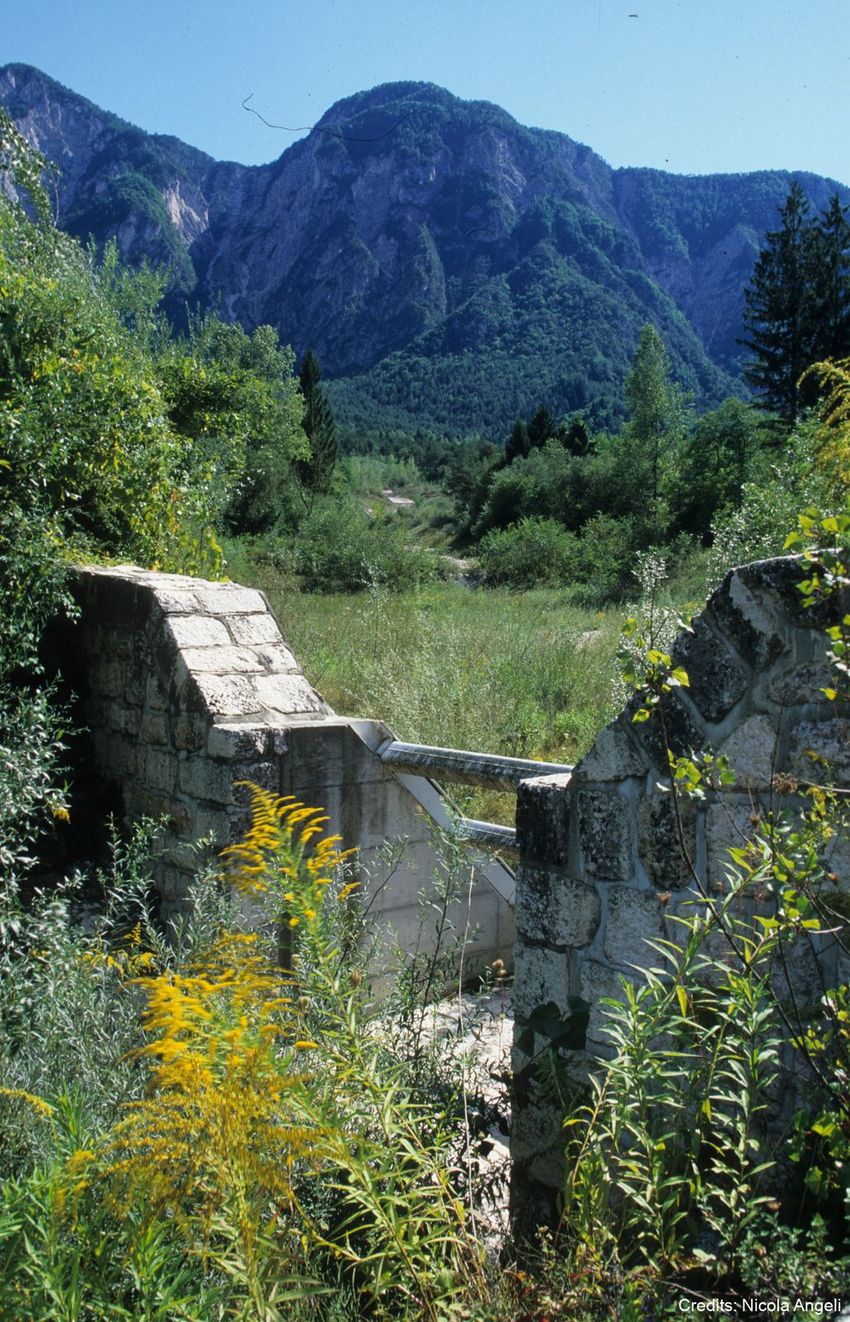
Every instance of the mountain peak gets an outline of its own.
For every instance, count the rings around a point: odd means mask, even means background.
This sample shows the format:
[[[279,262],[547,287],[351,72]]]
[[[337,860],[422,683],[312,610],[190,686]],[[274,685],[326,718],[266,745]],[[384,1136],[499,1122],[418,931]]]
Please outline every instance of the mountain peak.
[[[389,111],[398,115],[411,114],[415,111],[440,110],[443,114],[480,115],[517,127],[517,122],[501,107],[485,101],[464,100],[438,84],[422,81],[400,81],[381,84],[341,99],[329,108],[318,122],[315,128],[323,129],[379,111]]]

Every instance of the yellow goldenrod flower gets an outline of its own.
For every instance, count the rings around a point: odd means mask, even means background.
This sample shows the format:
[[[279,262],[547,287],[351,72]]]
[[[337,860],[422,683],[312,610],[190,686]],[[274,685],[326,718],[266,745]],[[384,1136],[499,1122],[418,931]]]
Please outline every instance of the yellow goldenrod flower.
[[[4,1087],[0,1086],[0,1096],[23,1101],[45,1117],[51,1117],[55,1108],[38,1096],[21,1089]]]

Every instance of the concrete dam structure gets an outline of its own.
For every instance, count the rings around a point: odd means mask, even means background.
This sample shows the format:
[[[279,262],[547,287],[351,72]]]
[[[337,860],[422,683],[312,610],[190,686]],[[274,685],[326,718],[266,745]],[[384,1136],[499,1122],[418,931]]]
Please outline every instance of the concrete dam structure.
[[[92,735],[94,759],[100,776],[117,791],[120,811],[128,822],[147,816],[167,822],[154,868],[165,918],[179,912],[201,860],[195,842],[204,837],[219,848],[239,837],[248,823],[244,780],[326,810],[331,831],[357,850],[363,900],[379,927],[387,929],[403,951],[422,943],[420,893],[432,889],[435,864],[434,829],[455,829],[441,793],[416,762],[417,747],[400,744],[382,722],[338,717],[308,682],[283,637],[262,593],[242,586],[119,566],[75,571],[79,621],[65,625],[51,647],[80,700],[81,715]],[[478,853],[464,899],[449,914],[457,929],[472,933],[465,967],[470,977],[497,958],[513,959],[515,875],[508,865]],[[387,857],[387,841],[404,844],[398,857]],[[388,968],[370,969],[377,981]]]
[[[836,787],[850,787],[850,712],[822,692],[831,683],[824,630],[836,614],[828,604],[805,609],[798,586],[804,572],[800,562],[785,557],[732,570],[673,650],[673,662],[688,671],[689,683],[663,699],[666,744],[657,718],[635,724],[633,703],[607,727],[575,769],[401,743],[382,722],[338,717],[307,681],[260,592],[245,587],[123,567],[78,570],[79,622],[66,625],[56,654],[70,659],[100,774],[118,791],[124,818],[155,817],[168,820],[155,873],[165,915],[179,912],[199,860],[195,841],[204,836],[220,847],[241,835],[247,821],[245,779],[327,810],[330,830],[357,850],[369,912],[405,952],[422,940],[420,894],[434,887],[434,827],[458,829],[436,780],[486,782],[517,789],[517,832],[475,821],[460,823],[473,851],[469,885],[451,914],[455,929],[473,934],[464,969],[471,978],[497,958],[514,968],[515,1051],[512,1132],[512,1198],[517,1226],[534,1226],[555,1212],[562,1180],[563,1131],[559,1106],[535,1082],[533,1065],[546,1043],[528,1040],[542,1007],[567,1015],[575,997],[590,1005],[584,1045],[555,1049],[584,1075],[606,1051],[603,1003],[654,961],[649,942],[674,939],[676,916],[691,911],[701,893],[721,893],[728,882],[729,852],[766,813],[800,814],[802,788],[827,764]],[[845,931],[815,936],[791,960],[794,996],[801,1005],[815,1005],[824,984],[850,980]],[[728,759],[734,782],[672,810],[667,747],[677,756],[711,749]],[[828,859],[832,877],[846,895],[850,844],[839,836]],[[393,971],[390,956],[370,971],[377,985]],[[517,872],[487,849],[519,857]],[[401,856],[388,860],[386,844],[404,841]]]

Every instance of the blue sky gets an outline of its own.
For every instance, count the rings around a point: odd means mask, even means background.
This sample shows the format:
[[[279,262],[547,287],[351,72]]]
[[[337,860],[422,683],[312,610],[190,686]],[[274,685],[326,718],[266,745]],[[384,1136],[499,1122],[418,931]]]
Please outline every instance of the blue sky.
[[[150,131],[170,132],[215,156],[254,164],[274,158],[301,133],[269,129],[241,107],[245,96],[267,120],[304,131],[337,99],[382,82],[412,79],[435,82],[464,98],[496,101],[523,123],[560,130],[595,149],[613,165],[654,166],[684,174],[776,168],[811,170],[850,184],[850,0],[247,0],[0,0],[0,62],[30,62],[81,94]]]

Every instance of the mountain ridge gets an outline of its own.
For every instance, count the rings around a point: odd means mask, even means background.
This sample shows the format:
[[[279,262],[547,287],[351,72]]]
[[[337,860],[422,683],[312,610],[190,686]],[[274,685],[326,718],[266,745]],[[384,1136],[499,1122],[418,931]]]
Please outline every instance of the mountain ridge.
[[[313,346],[323,363],[344,431],[432,430],[503,433],[513,419],[545,400],[554,413],[585,409],[603,426],[622,410],[622,385],[642,323],[654,320],[668,345],[675,374],[703,405],[739,389],[742,293],[764,234],[774,224],[791,179],[799,178],[814,208],[822,208],[833,191],[850,203],[850,189],[810,173],[777,171],[688,176],[639,167],[612,167],[589,147],[552,130],[525,127],[496,104],[463,101],[430,82],[397,82],[355,93],[330,106],[311,131],[265,166],[219,161],[169,135],[147,134],[30,67],[14,63],[0,68],[0,100],[30,141],[59,165],[60,224],[82,237],[116,238],[123,258],[167,265],[171,272],[170,311],[212,307],[249,328],[268,321],[300,353]]]

